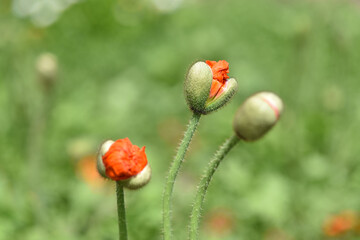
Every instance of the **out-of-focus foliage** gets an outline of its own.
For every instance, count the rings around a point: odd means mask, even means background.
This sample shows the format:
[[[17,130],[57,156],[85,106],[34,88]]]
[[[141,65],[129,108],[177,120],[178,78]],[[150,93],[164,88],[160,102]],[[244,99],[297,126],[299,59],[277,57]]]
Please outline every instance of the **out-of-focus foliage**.
[[[219,145],[232,134],[231,123],[236,108],[248,96],[260,90],[273,91],[283,98],[286,107],[281,121],[263,140],[253,143],[241,143],[229,154],[216,174],[208,192],[200,235],[202,239],[245,240],[328,239],[331,216],[350,211],[356,215],[360,213],[360,147],[360,94],[360,7],[358,1],[313,1],[247,0],[149,1],[131,0],[107,1],[85,0],[64,8],[57,21],[45,28],[29,17],[19,18],[15,6],[23,1],[2,0],[0,6],[0,239],[43,240],[117,239],[117,222],[114,186],[97,178],[92,161],[97,147],[103,140],[129,137],[133,143],[140,146],[145,145],[149,161],[153,169],[153,179],[147,187],[137,192],[126,191],[126,200],[130,239],[148,240],[161,238],[161,197],[165,177],[179,140],[190,115],[183,96],[183,79],[188,67],[197,60],[227,60],[230,64],[230,76],[238,79],[239,91],[231,103],[221,110],[203,118],[175,188],[173,213],[176,239],[186,239],[188,216],[196,185],[205,166]],[[52,52],[57,58],[59,73],[53,88],[41,88],[35,67],[38,56],[44,52]],[[356,230],[358,224],[356,220],[350,233],[337,235],[334,239],[359,239]]]

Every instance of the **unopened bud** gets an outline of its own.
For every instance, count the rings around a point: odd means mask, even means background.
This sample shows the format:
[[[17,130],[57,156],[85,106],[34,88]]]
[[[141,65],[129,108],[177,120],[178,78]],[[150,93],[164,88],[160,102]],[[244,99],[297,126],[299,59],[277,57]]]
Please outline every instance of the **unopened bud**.
[[[260,138],[265,134],[275,125],[279,118],[281,114],[283,109],[283,105],[282,101],[276,94],[269,92],[261,92],[251,96],[240,106],[235,115],[233,126],[234,130],[238,137],[246,141],[254,141]]]
[[[38,58],[36,64],[36,69],[38,73],[39,79],[42,85],[47,89],[51,88],[54,84],[57,78],[58,72],[58,66],[57,59],[55,55],[51,53],[42,53]]]
[[[235,79],[228,76],[229,70],[229,64],[223,60],[218,61],[220,62],[213,61],[197,62],[191,66],[186,77],[184,87],[186,100],[191,110],[197,113],[203,114],[207,114],[218,109],[226,104],[237,91],[237,83]]]

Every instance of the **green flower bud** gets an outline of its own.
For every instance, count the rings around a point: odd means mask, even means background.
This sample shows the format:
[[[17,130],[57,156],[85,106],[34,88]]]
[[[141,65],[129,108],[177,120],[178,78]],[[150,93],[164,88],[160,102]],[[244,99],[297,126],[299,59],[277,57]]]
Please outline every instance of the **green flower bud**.
[[[218,109],[226,104],[237,91],[237,83],[234,78],[230,78],[226,75],[229,71],[229,65],[225,60],[221,60],[218,62],[212,61],[200,62],[202,61],[197,62],[191,66],[185,79],[184,88],[185,96],[188,104],[191,110],[197,113],[203,114],[207,114]]]
[[[238,137],[246,141],[254,141],[260,138],[264,135],[275,125],[279,118],[281,114],[283,109],[283,105],[282,101],[278,96],[273,93],[269,92],[261,92],[251,96],[240,106],[235,115],[233,124],[233,128]]]

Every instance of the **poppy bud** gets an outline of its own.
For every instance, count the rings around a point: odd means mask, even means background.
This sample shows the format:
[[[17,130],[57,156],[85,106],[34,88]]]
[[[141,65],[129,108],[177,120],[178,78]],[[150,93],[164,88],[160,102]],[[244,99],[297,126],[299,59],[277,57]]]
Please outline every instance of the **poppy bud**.
[[[185,96],[188,104],[191,110],[197,113],[203,114],[207,114],[218,109],[227,103],[237,90],[237,83],[235,79],[228,76],[229,70],[229,64],[223,60],[217,62],[215,61],[197,62],[190,67],[184,84]]]
[[[273,93],[269,92],[261,92],[251,96],[240,106],[235,115],[233,126],[234,130],[238,137],[246,141],[254,141],[260,138],[274,126],[278,120],[280,116],[283,109],[283,105],[282,101],[278,96]]]
[[[145,147],[141,148],[141,149],[137,146],[132,144],[128,138],[120,139],[115,142],[111,140],[106,141],[101,145],[98,156],[97,163],[97,167],[99,172],[102,176],[119,182],[125,187],[131,189],[137,189],[147,184],[151,177],[151,169],[148,163],[147,158],[145,152]]]
[[[44,88],[47,89],[51,88],[54,84],[56,80],[58,73],[58,65],[56,56],[50,53],[42,53],[38,58],[36,64],[36,69],[38,73],[39,79]]]

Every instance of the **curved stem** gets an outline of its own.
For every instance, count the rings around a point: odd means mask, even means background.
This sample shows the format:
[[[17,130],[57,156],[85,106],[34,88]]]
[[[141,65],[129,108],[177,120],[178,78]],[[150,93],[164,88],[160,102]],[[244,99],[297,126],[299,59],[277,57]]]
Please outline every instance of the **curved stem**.
[[[203,176],[200,181],[193,206],[190,219],[190,231],[189,236],[191,240],[198,239],[198,231],[202,208],[207,190],[213,175],[221,162],[229,151],[239,142],[239,138],[235,135],[226,140],[223,144],[215,154],[213,158],[210,162]]]
[[[184,158],[186,152],[196,129],[200,120],[201,114],[194,113],[190,121],[187,129],[185,133],[182,141],[178,149],[178,151],[173,161],[169,171],[164,190],[163,201],[163,228],[164,240],[171,240],[171,198],[175,181],[176,178]]]
[[[116,182],[116,186],[117,204],[118,217],[119,235],[119,240],[127,240],[128,238],[127,233],[126,216],[125,211],[124,192],[123,187],[120,182]]]

